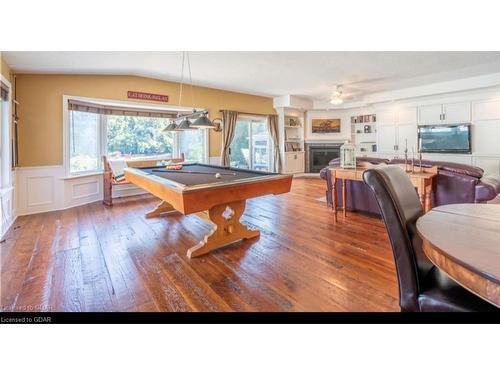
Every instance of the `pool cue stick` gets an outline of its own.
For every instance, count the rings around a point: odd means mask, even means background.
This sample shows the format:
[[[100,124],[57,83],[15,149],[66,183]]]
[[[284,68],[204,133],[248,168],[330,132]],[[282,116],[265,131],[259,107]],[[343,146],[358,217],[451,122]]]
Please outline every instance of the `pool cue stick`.
[[[223,173],[215,172],[217,173],[212,172],[191,171],[174,170],[153,169],[152,171],[155,172],[168,172],[179,173],[198,174],[207,174],[214,175],[214,174],[218,173],[221,175],[236,176],[236,173]]]

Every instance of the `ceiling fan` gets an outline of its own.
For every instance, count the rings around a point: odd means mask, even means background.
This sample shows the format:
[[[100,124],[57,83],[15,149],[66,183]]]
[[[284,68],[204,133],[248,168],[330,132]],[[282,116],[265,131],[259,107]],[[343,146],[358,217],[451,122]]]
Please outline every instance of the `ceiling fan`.
[[[343,88],[341,85],[337,85],[333,91],[330,98],[329,102],[332,104],[336,105],[341,104],[345,101],[344,100],[348,98],[343,92]]]
[[[348,81],[348,93],[345,92],[343,85],[336,85],[331,93],[328,97],[323,97],[330,103],[335,105],[342,104],[343,102],[355,99],[358,99],[368,92],[372,90],[373,85],[384,81],[384,79],[376,78],[372,79],[368,79],[355,81]]]

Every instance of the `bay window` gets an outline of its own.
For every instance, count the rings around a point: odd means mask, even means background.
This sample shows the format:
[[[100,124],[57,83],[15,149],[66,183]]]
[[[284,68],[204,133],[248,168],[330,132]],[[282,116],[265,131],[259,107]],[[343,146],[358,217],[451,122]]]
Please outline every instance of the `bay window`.
[[[178,113],[174,108],[169,111],[131,108],[85,102],[69,99],[68,104],[67,122],[68,136],[68,174],[74,175],[97,172],[101,170],[101,156],[106,155],[110,158],[144,158],[167,159],[185,154],[186,161],[207,163],[208,131],[204,129],[200,129],[180,132],[163,132],[169,121]]]

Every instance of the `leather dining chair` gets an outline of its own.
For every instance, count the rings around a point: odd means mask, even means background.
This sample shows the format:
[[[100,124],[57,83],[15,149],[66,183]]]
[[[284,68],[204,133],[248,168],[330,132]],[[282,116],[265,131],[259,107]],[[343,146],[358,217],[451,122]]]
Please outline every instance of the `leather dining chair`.
[[[416,230],[416,221],[423,213],[419,198],[410,180],[401,167],[397,166],[385,166],[380,168],[368,169],[363,174],[363,179],[375,194],[389,237],[393,252],[397,274],[399,289],[399,302],[402,312],[438,312],[500,311],[494,306],[484,301],[455,282],[431,263],[422,250],[422,242]]]

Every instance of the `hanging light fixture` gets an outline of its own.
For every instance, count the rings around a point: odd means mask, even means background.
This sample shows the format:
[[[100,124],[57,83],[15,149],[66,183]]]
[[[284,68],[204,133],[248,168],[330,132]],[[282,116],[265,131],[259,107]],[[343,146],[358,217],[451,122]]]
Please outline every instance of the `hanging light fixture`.
[[[177,131],[177,125],[174,120],[171,120],[168,124],[163,130],[164,131]]]
[[[215,127],[216,127],[208,117],[207,114],[207,112],[204,112],[193,122],[191,126],[197,128],[208,128],[215,129]]]
[[[343,103],[342,92],[342,87],[340,86],[336,86],[331,98],[330,103],[333,104],[338,105],[336,104],[341,104]]]
[[[191,127],[192,123],[189,119],[190,118],[184,118],[179,124],[176,129],[176,130],[181,131],[195,130],[195,129]]]
[[[186,59],[189,75],[193,111],[191,114],[185,115],[178,114],[177,120],[172,122],[165,127],[164,131],[181,131],[194,130],[201,128],[215,129],[216,125],[212,123],[208,117],[208,111],[205,110],[201,111],[197,111],[194,107],[194,97],[192,79],[190,61],[188,52],[183,52],[182,59],[181,77],[179,95],[179,106],[181,105],[184,79],[184,69]],[[190,120],[196,118],[196,120],[192,121]]]

